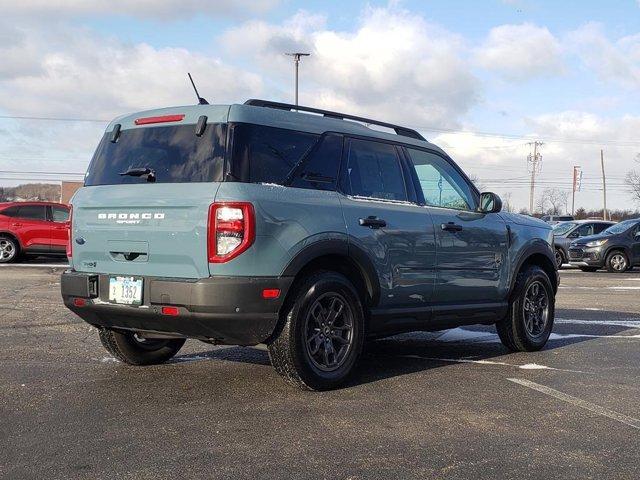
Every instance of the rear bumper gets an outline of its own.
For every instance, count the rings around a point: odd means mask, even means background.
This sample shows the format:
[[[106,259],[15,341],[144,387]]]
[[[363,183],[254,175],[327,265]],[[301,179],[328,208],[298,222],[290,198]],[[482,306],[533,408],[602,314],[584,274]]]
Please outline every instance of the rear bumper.
[[[272,334],[278,323],[280,309],[294,277],[213,277],[196,280],[154,277],[144,277],[142,305],[136,306],[114,304],[108,301],[109,275],[83,273],[65,270],[61,278],[61,292],[65,305],[84,320],[95,326],[159,333],[236,345],[253,345],[263,342]],[[262,294],[263,289],[280,289],[280,297],[273,299],[263,299]],[[178,306],[178,315],[162,315],[162,306]],[[80,307],[76,302],[85,304]]]

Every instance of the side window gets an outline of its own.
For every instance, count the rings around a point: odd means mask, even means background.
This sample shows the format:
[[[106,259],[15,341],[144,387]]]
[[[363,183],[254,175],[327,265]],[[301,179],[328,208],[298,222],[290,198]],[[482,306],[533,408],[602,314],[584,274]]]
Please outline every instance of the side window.
[[[597,234],[601,233],[603,231],[610,226],[610,224],[598,223],[594,225],[594,233]]]
[[[594,234],[593,224],[585,224],[580,227],[576,230],[578,237],[582,237],[592,235]]]
[[[406,201],[407,195],[402,170],[395,146],[390,144],[379,142],[357,139],[349,139],[348,148],[346,174],[346,188],[351,195],[385,200]]]
[[[447,160],[437,155],[429,152],[409,148],[408,152],[416,171],[426,204],[432,206],[464,210],[474,210],[476,206],[476,200],[470,185]]]
[[[18,212],[19,208],[18,206],[13,206],[0,211],[2,215],[10,217],[17,217]]]
[[[254,183],[271,183],[282,184],[293,169],[318,139],[318,135],[291,130],[250,124],[235,124],[233,138],[233,149],[232,172],[235,177],[242,181]]]
[[[56,222],[67,222],[69,218],[69,210],[63,207],[56,206],[52,206],[52,211],[53,221]]]
[[[301,188],[307,188],[321,190],[335,190],[342,152],[343,140],[342,136],[333,134],[326,134],[319,145],[313,150],[305,161],[303,166],[297,171],[294,178],[292,179],[291,186]]]
[[[17,216],[20,218],[35,220],[46,220],[46,207],[41,205],[27,205],[23,206],[20,206]]]

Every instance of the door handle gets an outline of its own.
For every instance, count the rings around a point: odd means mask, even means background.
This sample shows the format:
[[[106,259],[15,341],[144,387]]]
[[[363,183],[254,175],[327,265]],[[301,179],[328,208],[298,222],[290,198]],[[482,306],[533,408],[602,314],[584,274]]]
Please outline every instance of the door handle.
[[[449,223],[445,223],[441,224],[441,229],[445,231],[454,232],[458,232],[463,230],[463,227],[452,222],[447,222]]]
[[[385,220],[378,218],[374,216],[370,216],[366,218],[359,218],[359,225],[364,226],[371,227],[369,228],[376,229],[386,227],[387,224]]]
[[[21,227],[22,225],[22,223],[12,223],[12,226],[15,227]]]
[[[65,230],[69,229],[69,227],[65,226],[55,226],[54,229],[57,230]]]

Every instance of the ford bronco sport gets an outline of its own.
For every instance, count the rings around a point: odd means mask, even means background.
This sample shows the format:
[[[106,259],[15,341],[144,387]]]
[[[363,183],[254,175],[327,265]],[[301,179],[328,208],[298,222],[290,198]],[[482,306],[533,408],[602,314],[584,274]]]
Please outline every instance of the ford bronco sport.
[[[440,330],[468,324],[496,324],[500,339],[510,351],[540,350],[548,340],[554,322],[554,299],[558,284],[551,226],[533,218],[501,212],[501,200],[493,193],[480,193],[449,156],[412,129],[340,113],[251,99],[244,104],[188,106],[149,111],[117,118],[108,126],[89,167],[84,185],[72,199],[72,222],[68,255],[72,268],[62,274],[61,291],[66,306],[97,329],[103,345],[115,358],[132,365],[156,364],[174,357],[188,337],[215,344],[251,345],[266,344],[274,368],[293,384],[316,390],[335,388],[353,371],[366,339],[411,331]]]

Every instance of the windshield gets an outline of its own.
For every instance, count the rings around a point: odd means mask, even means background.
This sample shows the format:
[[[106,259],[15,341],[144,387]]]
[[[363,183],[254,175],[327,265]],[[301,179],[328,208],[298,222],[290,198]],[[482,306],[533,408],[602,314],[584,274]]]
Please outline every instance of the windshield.
[[[559,236],[564,235],[574,228],[577,224],[573,222],[563,222],[558,224],[553,227],[553,234]]]
[[[226,124],[208,124],[202,136],[196,136],[194,125],[135,128],[122,131],[115,143],[111,141],[111,132],[106,132],[95,153],[85,179],[85,186],[146,183],[152,180],[159,183],[213,182],[222,180],[224,163],[226,136]],[[120,174],[132,170],[150,171],[153,175],[124,175]]]
[[[604,234],[617,234],[625,232],[628,229],[638,223],[637,219],[633,220],[627,220],[611,226],[602,232]]]

